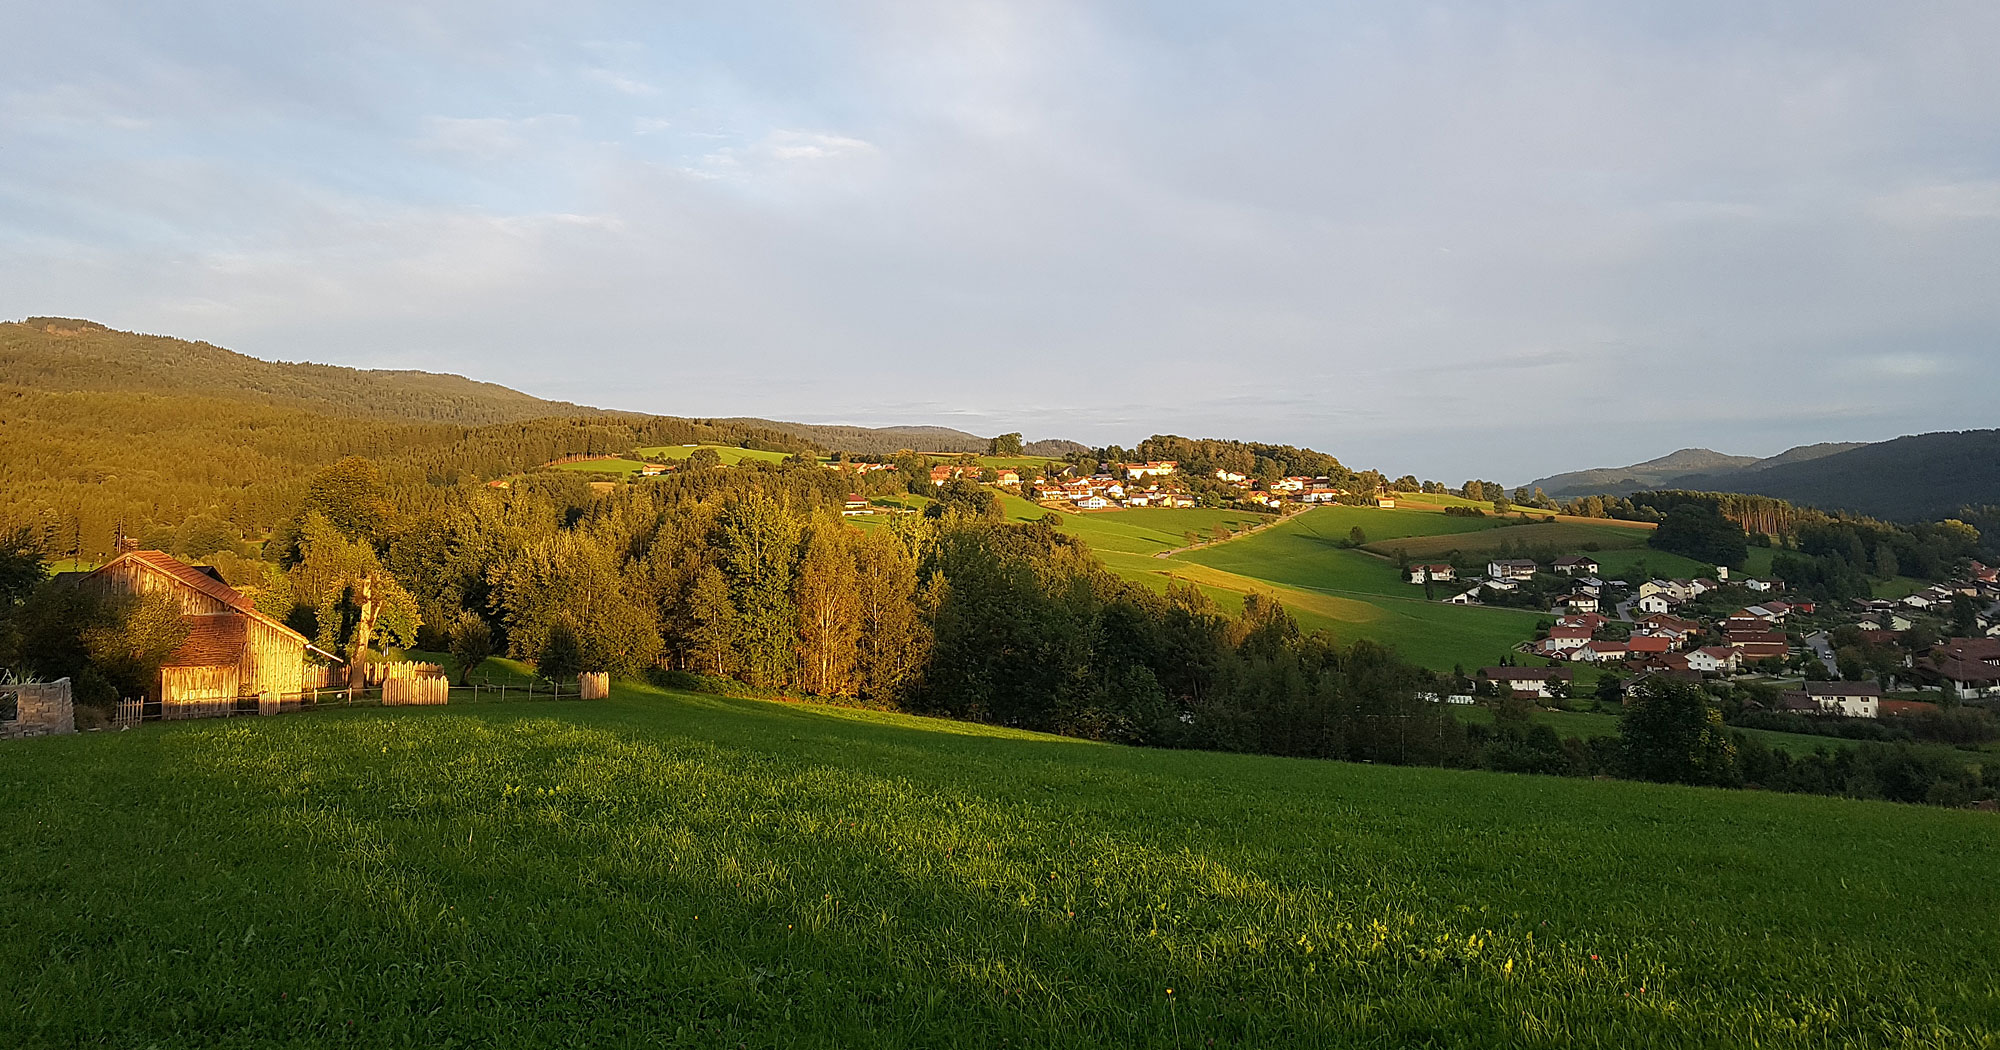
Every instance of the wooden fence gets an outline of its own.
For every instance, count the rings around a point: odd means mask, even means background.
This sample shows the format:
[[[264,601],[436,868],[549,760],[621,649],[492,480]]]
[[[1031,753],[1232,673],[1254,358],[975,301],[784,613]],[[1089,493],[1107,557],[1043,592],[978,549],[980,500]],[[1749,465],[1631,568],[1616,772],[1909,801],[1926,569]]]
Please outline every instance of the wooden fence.
[[[584,700],[603,699],[609,696],[609,677],[607,672],[586,672],[579,675],[579,698]]]
[[[385,706],[425,705],[442,705],[447,703],[449,696],[449,680],[441,675],[432,676],[391,678],[383,683],[382,701]]]
[[[370,687],[378,686],[396,680],[444,676],[444,670],[439,664],[408,661],[391,662],[372,662],[365,665],[365,684]]]

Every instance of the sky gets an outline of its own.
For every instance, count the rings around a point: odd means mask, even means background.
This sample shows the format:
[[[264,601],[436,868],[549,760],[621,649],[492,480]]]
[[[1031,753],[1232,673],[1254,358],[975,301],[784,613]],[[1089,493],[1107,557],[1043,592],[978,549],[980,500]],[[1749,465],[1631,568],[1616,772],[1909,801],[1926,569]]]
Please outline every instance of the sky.
[[[1395,475],[1518,482],[1563,470],[1644,460],[1689,445],[1763,456],[1796,444],[1994,426],[2000,368],[2000,5],[1989,1],[1594,3],[1095,2],[527,3],[491,0],[247,4],[0,0],[0,319],[52,314],[212,342],[263,358],[458,372],[560,400],[666,414],[951,427],[1129,445],[1155,432],[1298,443]]]

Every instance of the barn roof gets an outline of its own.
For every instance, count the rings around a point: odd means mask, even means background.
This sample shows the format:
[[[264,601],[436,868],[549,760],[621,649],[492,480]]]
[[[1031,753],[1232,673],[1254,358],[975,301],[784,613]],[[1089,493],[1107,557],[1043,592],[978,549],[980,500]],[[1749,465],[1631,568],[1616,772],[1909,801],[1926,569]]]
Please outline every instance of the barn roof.
[[[189,629],[188,637],[162,665],[172,667],[203,667],[237,663],[245,643],[246,617],[235,613],[192,614],[183,618]]]
[[[216,600],[237,614],[255,619],[293,638],[319,655],[336,661],[338,657],[317,648],[303,635],[276,619],[258,610],[250,600],[210,571],[187,564],[160,550],[140,550],[124,554],[89,574],[95,576],[128,559],[140,562],[186,586]],[[236,628],[240,647],[242,626],[239,622]],[[202,618],[196,616],[187,618],[191,621]]]

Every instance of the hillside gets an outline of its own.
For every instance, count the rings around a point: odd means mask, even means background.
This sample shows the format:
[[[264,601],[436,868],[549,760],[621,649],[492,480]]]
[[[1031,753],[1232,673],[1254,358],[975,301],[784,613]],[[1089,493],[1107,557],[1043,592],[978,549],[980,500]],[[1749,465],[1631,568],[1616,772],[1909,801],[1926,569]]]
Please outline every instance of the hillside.
[[[901,451],[957,453],[986,453],[991,439],[948,427],[921,425],[892,426],[875,428],[826,424],[810,424],[745,417],[729,417],[715,422],[768,429],[795,437],[830,451],[844,451],[864,455],[889,455]],[[1023,452],[1036,456],[1060,457],[1072,451],[1088,451],[1087,447],[1077,442],[1061,439],[1042,439],[1025,443]]]
[[[509,388],[454,375],[402,370],[366,370],[320,364],[265,361],[203,342],[117,331],[90,321],[37,317],[20,322],[0,322],[0,375],[8,386],[60,392],[117,392],[188,395],[305,410],[323,414],[415,422],[500,423],[555,416],[607,415],[599,410],[537,398]]]
[[[621,684],[611,701],[378,709],[185,723],[14,744],[0,776],[0,959],[11,988],[0,1008],[0,1045],[411,1045],[449,1035],[465,1045],[989,1046],[1727,1046],[1981,1046],[2000,1037],[1991,991],[2000,981],[1989,933],[2000,906],[2000,835],[1991,815],[1772,794],[1123,748],[902,716],[672,694]]]
[[[1670,478],[1698,472],[1711,472],[1747,467],[1758,462],[1756,457],[1733,456],[1702,448],[1680,449],[1660,458],[1623,467],[1594,468],[1559,474],[1535,480],[1529,486],[1542,488],[1551,497],[1628,492],[1655,487]]]
[[[1729,456],[1702,449],[1684,449],[1666,457],[1622,468],[1598,468],[1555,475],[1531,483],[1554,498],[1569,498],[1591,494],[1624,495],[1647,489],[1732,492],[1770,496],[1825,510],[1851,512],[1892,520],[1936,519],[1958,513],[1963,507],[2000,504],[2000,430],[1926,433],[1873,444],[1833,442],[1799,446],[1763,460]]]
[[[2000,429],[1914,435],[1848,449],[1831,455],[1775,465],[1749,473],[1694,475],[1673,479],[1662,487],[1765,495],[1827,510],[1843,510],[1891,520],[1933,520],[1958,513],[1963,507],[2000,504]]]
[[[214,398],[342,416],[411,422],[502,423],[544,418],[584,416],[641,419],[645,414],[611,411],[541,398],[500,385],[453,375],[410,370],[371,370],[302,362],[267,361],[203,342],[121,331],[87,320],[33,316],[20,322],[0,322],[0,374],[8,386],[56,392],[140,393]],[[905,449],[948,452],[985,452],[989,439],[947,427],[907,426],[876,428],[806,424],[742,417],[699,421],[735,431],[762,431],[803,441],[820,448],[882,455]],[[1036,442],[1035,454],[1059,455],[1079,445],[1060,440]]]

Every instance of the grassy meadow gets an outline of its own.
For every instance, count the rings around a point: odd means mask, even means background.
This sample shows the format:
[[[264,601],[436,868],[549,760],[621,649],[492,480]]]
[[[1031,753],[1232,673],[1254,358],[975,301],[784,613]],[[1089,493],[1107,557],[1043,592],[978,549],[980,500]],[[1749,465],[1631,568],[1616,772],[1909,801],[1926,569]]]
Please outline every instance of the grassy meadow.
[[[1570,552],[1584,550],[1587,545],[1594,545],[1601,550],[1644,547],[1649,534],[1646,530],[1572,520],[1566,521],[1521,523],[1482,529],[1394,539],[1372,539],[1366,548],[1388,557],[1400,550],[1412,558],[1442,558],[1454,551],[1480,556],[1498,553],[1503,549]],[[1449,521],[1468,520],[1444,518]]]
[[[1990,815],[1799,796],[1122,748],[893,715],[672,694],[621,684],[610,702],[497,703],[146,725],[131,731],[11,743],[0,774],[0,958],[11,992],[0,1004],[0,1046],[926,1046],[1978,1047],[2000,1041],[1999,826]]]
[[[607,457],[603,458],[555,463],[554,469],[583,473],[632,474],[641,470],[644,464],[639,461],[621,457]]]
[[[724,465],[732,466],[740,464],[746,460],[756,460],[773,463],[781,463],[788,457],[789,453],[748,449],[733,446],[717,445],[669,445],[637,449],[639,453],[656,462],[688,459],[698,448],[707,448],[716,452]]]
[[[1309,629],[1320,628],[1345,641],[1366,638],[1393,646],[1409,660],[1440,670],[1493,664],[1529,638],[1544,615],[1533,611],[1453,606],[1424,600],[1422,587],[1410,585],[1391,560],[1364,549],[1348,548],[1350,531],[1358,526],[1370,540],[1398,541],[1412,537],[1473,537],[1509,529],[1491,519],[1450,517],[1434,510],[1337,506],[1311,509],[1254,534],[1180,553],[1166,563],[1134,566],[1134,570],[1164,573],[1239,597],[1252,590],[1273,594]],[[1436,597],[1447,597],[1451,584],[1441,584]],[[1118,569],[1116,560],[1106,555],[1107,563]]]

